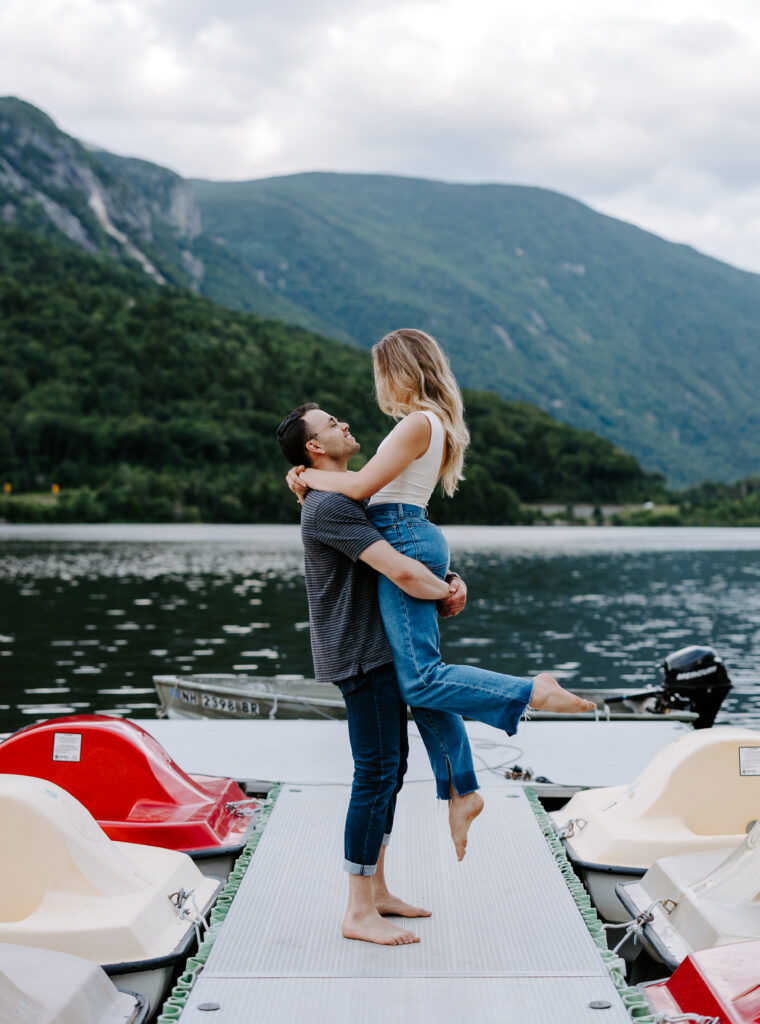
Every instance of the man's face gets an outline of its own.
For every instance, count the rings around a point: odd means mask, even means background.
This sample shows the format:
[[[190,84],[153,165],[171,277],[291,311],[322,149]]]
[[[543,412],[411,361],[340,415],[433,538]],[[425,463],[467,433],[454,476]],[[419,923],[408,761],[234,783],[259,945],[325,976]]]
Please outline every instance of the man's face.
[[[303,417],[307,425],[310,440],[322,450],[315,452],[311,456],[322,454],[335,461],[347,460],[351,456],[360,450],[360,445],[350,432],[348,423],[340,420],[319,408],[307,412]]]

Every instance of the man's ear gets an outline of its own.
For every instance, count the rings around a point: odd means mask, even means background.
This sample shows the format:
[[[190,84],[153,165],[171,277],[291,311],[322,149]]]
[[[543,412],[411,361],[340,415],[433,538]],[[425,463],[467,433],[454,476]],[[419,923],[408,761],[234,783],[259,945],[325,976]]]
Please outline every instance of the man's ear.
[[[312,439],[310,439],[304,446],[306,451],[313,453],[320,454],[324,454],[324,450],[320,443]]]

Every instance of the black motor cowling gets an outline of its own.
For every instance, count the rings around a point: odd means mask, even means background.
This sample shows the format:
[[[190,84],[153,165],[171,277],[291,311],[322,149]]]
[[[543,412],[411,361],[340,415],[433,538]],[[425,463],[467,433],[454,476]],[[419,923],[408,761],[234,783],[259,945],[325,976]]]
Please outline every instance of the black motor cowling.
[[[710,646],[689,646],[669,655],[663,662],[663,693],[661,698],[662,708],[687,708],[699,714],[693,726],[698,729],[711,727],[723,700],[731,688],[731,683],[722,660]]]

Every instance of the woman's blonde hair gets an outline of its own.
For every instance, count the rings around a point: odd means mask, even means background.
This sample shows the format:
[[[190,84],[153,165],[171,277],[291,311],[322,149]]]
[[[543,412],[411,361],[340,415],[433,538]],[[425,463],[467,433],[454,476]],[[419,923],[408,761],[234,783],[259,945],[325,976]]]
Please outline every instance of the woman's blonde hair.
[[[463,477],[464,454],[471,438],[464,420],[461,394],[447,358],[435,340],[423,331],[405,328],[391,332],[372,348],[375,387],[378,404],[381,410],[397,419],[414,411],[429,410],[438,414],[443,422],[445,437],[444,459],[441,474],[442,488],[447,495],[452,496]]]

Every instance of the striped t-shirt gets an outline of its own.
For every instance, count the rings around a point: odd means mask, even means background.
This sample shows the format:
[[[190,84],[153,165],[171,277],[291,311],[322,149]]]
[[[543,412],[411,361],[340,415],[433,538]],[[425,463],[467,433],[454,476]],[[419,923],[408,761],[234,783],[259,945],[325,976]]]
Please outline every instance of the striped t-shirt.
[[[316,680],[338,682],[392,661],[393,656],[384,631],[377,598],[377,573],[358,558],[370,546],[383,538],[367,517],[364,505],[338,493],[309,491],[302,510],[301,533],[304,548],[305,576],[309,608],[311,644]]]

